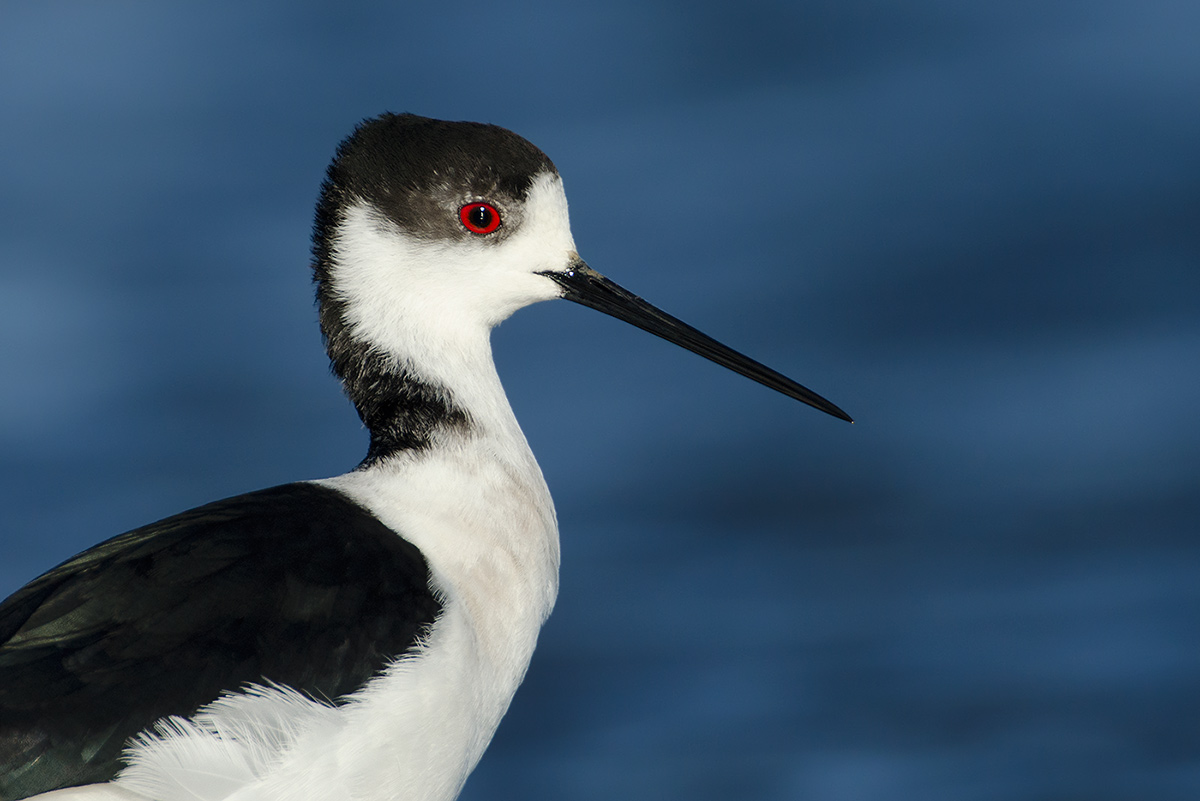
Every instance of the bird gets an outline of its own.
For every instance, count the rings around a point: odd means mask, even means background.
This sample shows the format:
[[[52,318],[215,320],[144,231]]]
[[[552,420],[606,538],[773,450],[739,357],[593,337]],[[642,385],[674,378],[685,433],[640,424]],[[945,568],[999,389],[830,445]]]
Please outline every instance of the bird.
[[[331,478],[295,482],[210,503],[103,541],[34,579],[0,604],[0,800],[35,797],[56,801],[196,801],[280,799],[447,801],[456,797],[490,741],[523,677],[558,592],[559,532],[550,492],[504,393],[491,355],[490,330],[521,307],[560,297],[621,319],[835,417],[853,422],[845,412],[812,391],[670,316],[592,269],[576,252],[561,176],[552,161],[532,143],[497,125],[387,113],[362,121],[338,147],[319,191],[311,250],[317,315],[330,364],[370,435],[366,456],[352,471]]]

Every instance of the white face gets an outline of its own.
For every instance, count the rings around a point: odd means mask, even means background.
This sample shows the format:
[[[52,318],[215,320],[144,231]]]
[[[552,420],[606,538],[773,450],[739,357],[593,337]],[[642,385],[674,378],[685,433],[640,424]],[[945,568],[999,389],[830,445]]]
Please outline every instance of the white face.
[[[472,343],[516,310],[539,301],[561,297],[561,287],[539,272],[566,270],[577,256],[569,225],[567,203],[560,177],[545,171],[535,177],[525,201],[517,207],[487,198],[501,214],[504,237],[471,234],[455,240],[424,238],[406,232],[365,201],[348,208],[333,241],[333,284],[345,303],[346,322],[356,337],[395,355],[424,361],[422,355]]]

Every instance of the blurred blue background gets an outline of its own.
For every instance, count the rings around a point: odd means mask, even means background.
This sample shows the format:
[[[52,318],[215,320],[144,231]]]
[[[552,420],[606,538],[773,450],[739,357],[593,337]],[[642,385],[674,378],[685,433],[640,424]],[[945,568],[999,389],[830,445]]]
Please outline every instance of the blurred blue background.
[[[1194,1],[969,3],[934,1],[555,4],[68,3],[6,2],[0,10],[0,589],[4,594],[91,543],[210,499],[350,469],[365,452],[366,434],[326,368],[307,273],[312,208],[327,160],[356,121],[386,109],[504,124],[541,146],[565,176],[578,248],[590,264],[653,302],[826,395],[859,419],[851,428],[592,311],[558,302],[520,312],[494,335],[501,375],[558,503],[564,554],[562,593],[523,688],[465,793],[465,799],[1131,800],[1200,798],[1200,222],[1200,8]]]

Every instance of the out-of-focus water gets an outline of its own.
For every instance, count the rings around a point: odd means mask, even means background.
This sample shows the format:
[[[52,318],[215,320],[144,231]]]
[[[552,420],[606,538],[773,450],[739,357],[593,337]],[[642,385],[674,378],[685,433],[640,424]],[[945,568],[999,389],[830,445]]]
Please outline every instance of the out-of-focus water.
[[[326,370],[306,267],[312,206],[327,159],[356,121],[386,109],[505,124],[544,148],[565,177],[578,247],[592,266],[698,327],[808,384],[857,417],[852,428],[571,303],[523,310],[494,335],[501,374],[558,503],[564,554],[562,593],[525,684],[465,794],[465,799],[1135,800],[1200,798],[1200,134],[1200,7],[1188,2],[890,3],[455,5],[10,3],[0,13],[0,593],[105,537],[216,497],[347,470],[363,455],[366,435]]]

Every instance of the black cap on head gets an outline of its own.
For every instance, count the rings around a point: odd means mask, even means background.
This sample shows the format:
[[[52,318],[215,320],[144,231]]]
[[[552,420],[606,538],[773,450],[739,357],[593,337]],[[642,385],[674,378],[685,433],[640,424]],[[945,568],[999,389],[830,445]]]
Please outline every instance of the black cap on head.
[[[350,202],[367,201],[411,235],[428,238],[465,237],[467,233],[444,213],[469,199],[493,198],[518,203],[524,200],[536,174],[558,172],[549,158],[530,142],[499,126],[470,122],[450,122],[406,114],[387,113],[364,122],[340,145],[327,173],[317,220],[319,237],[323,226],[336,221],[336,210]]]

